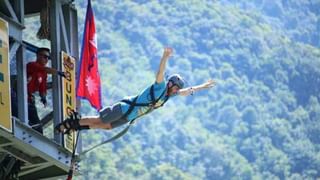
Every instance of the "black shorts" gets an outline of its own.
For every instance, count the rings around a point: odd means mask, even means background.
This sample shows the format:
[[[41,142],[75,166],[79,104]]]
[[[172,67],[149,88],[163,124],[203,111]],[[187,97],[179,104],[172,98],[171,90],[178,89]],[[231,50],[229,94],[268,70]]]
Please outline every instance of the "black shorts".
[[[110,123],[112,128],[115,128],[120,126],[129,122],[127,119],[128,118],[123,118],[123,114],[121,108],[121,104],[119,103],[116,104],[110,107],[107,107],[101,110],[100,112],[100,116],[101,120],[105,123]]]

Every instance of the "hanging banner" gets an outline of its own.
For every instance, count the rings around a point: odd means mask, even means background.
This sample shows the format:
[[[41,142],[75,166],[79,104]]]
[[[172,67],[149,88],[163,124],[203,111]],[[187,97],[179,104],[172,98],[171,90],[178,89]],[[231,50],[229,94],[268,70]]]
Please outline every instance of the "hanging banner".
[[[63,106],[63,120],[67,118],[72,112],[72,110],[76,110],[76,94],[75,89],[76,91],[75,84],[76,80],[75,79],[75,71],[76,63],[75,59],[64,52],[61,52],[62,62],[62,71],[66,73],[66,78],[62,79],[63,98],[62,96]],[[72,132],[72,133],[64,135],[64,147],[71,152],[72,152],[74,146],[76,141],[76,132]]]
[[[101,101],[101,84],[99,70],[98,66],[97,45],[97,35],[95,25],[94,15],[93,10],[91,6],[91,0],[88,1],[84,31],[83,39],[81,56],[80,61],[79,73],[77,79],[77,97],[82,99],[86,99],[90,102],[91,106],[95,108],[98,112],[102,108]]]
[[[8,23],[4,20],[0,18],[0,116],[0,127],[10,132],[12,132],[12,128],[11,109],[10,85],[10,81],[9,54],[9,38]]]

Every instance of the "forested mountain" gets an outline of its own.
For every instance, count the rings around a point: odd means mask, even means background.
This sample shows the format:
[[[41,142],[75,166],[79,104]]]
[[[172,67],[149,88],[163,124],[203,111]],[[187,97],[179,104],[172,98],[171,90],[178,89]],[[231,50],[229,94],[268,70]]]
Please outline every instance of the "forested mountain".
[[[91,153],[81,163],[82,174],[78,179],[259,179],[314,179],[320,176],[320,103],[320,62],[319,15],[320,3],[315,1],[276,1],[258,0],[249,2],[232,0],[216,1],[109,1],[95,0],[92,5],[94,10],[98,34],[99,63],[103,86],[103,105],[107,106],[124,96],[137,94],[147,85],[152,84],[164,46],[174,47],[174,55],[169,61],[167,74],[178,73],[182,74],[190,85],[199,84],[213,77],[218,83],[216,87],[205,92],[201,92],[186,98],[176,97],[160,110],[139,120],[126,136]],[[97,130],[84,133],[83,149],[107,138],[112,132]],[[79,10],[79,22],[83,22],[86,2],[76,2]],[[80,24],[79,36],[82,37],[83,24]],[[86,107],[83,112],[93,113]]]
[[[308,1],[298,0],[293,1],[287,0],[226,0],[216,1],[194,0],[177,1],[169,0],[148,1],[144,0],[133,1],[93,0],[92,5],[94,10],[97,30],[99,67],[102,82],[103,106],[107,106],[127,95],[135,95],[153,82],[164,47],[168,46],[174,48],[174,55],[169,61],[166,74],[179,73],[184,76],[189,85],[196,85],[211,78],[217,81],[216,87],[189,97],[176,97],[168,102],[164,107],[145,117],[139,119],[125,136],[90,153],[81,161],[81,174],[75,179],[193,179],[273,179],[315,179],[320,177],[320,32],[320,2],[315,0]],[[94,130],[83,132],[83,150],[106,139],[122,128],[110,131]],[[75,1],[79,18],[79,36],[81,41],[87,1]],[[93,115],[97,113],[83,100],[84,107],[80,110],[83,115]]]

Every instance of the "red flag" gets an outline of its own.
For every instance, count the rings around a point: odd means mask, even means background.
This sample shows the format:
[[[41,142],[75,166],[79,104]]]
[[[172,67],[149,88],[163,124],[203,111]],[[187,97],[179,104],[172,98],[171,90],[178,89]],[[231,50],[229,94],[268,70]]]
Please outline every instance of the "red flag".
[[[102,109],[101,102],[101,90],[100,77],[98,69],[97,48],[97,42],[95,24],[94,19],[94,15],[91,6],[91,0],[88,1],[85,24],[84,28],[84,32],[80,62],[80,71],[78,75],[77,90],[77,97],[83,98],[88,100],[93,107],[98,110]]]

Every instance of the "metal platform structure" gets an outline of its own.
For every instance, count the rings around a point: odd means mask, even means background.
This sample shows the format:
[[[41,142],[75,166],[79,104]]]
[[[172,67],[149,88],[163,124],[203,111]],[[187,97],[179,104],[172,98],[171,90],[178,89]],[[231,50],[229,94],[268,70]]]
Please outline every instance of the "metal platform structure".
[[[17,173],[19,179],[24,179],[28,180],[33,179],[40,179],[59,176],[65,175],[68,171],[70,164],[70,153],[58,144],[35,131],[20,121],[19,119],[13,118],[14,124],[14,134],[8,133],[1,129],[0,130],[1,135],[0,142],[0,156],[2,161],[7,159],[7,163],[3,164],[3,168],[7,168],[1,173],[10,173],[10,170],[16,170],[13,166],[19,161],[20,170]],[[9,157],[15,157],[13,158],[8,158]]]
[[[28,124],[27,96],[26,51],[32,51],[32,43],[24,41],[23,36],[25,27],[24,20],[26,17],[39,16],[42,9],[46,7],[51,8],[48,14],[49,20],[50,34],[51,63],[52,67],[60,70],[62,69],[61,56],[62,51],[73,57],[77,60],[79,59],[78,44],[78,31],[77,12],[72,0],[0,0],[0,18],[8,23],[9,54],[8,61],[16,63],[16,72],[17,106],[17,117],[11,117],[11,129],[6,129],[0,126],[0,179],[9,174],[16,173],[18,179],[46,179],[66,175],[69,169],[71,158],[71,152],[64,147],[64,135],[51,133],[55,135],[51,138],[46,137],[30,128]],[[43,120],[43,124],[50,124],[54,126],[61,122],[63,118],[62,96],[64,95],[62,89],[62,80],[55,76],[52,76],[52,102],[54,111],[50,112]],[[7,121],[0,114],[0,122]],[[0,53],[0,65],[6,59],[1,59],[2,55]],[[0,40],[0,48],[1,46],[1,38]]]

